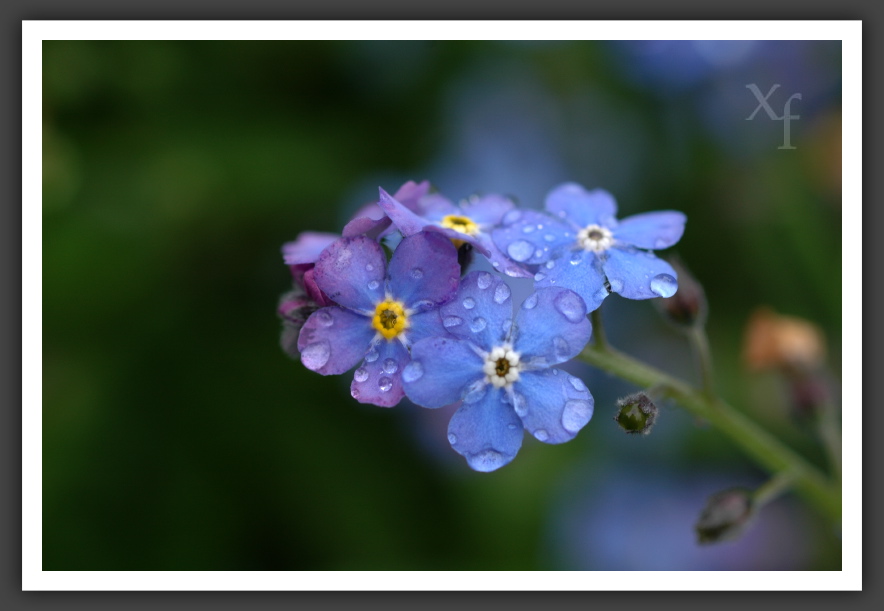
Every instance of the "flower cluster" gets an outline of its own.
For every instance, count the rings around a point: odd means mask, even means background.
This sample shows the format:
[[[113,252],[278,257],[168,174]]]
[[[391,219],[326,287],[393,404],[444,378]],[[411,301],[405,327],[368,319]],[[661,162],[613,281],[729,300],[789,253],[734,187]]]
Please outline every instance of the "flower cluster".
[[[494,471],[512,460],[521,447],[524,429],[541,442],[555,444],[570,441],[593,416],[593,397],[581,380],[556,367],[580,354],[592,334],[588,316],[612,291],[631,299],[673,296],[677,288],[676,270],[649,251],[673,246],[683,234],[685,215],[672,211],[641,214],[617,221],[615,200],[609,193],[568,183],[553,190],[546,199],[547,213],[517,208],[511,200],[498,194],[475,197],[457,204],[430,190],[429,183],[407,183],[392,195],[381,189],[379,200],[362,209],[345,227],[341,235],[305,233],[283,247],[283,258],[292,271],[293,289],[281,299],[278,312],[283,321],[282,347],[309,369],[327,376],[354,370],[350,394],[360,402],[391,408],[404,397],[427,409],[459,404],[449,425],[448,442],[477,471]],[[534,292],[518,305],[505,278],[534,278]],[[485,257],[494,271],[469,270],[457,254],[471,248]],[[393,249],[388,261],[384,246]]]

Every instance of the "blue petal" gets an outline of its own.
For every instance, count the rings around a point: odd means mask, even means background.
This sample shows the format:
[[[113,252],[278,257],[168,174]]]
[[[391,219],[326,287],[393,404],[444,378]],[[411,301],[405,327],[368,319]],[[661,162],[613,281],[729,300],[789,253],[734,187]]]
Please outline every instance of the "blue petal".
[[[427,338],[440,337],[449,337],[449,334],[442,324],[441,314],[439,308],[435,308],[422,311],[417,311],[408,316],[408,327],[404,335],[406,345],[410,345]]]
[[[531,371],[523,373],[514,385],[516,412],[520,416],[525,429],[540,441],[552,444],[564,443],[574,438],[579,431],[591,418],[594,408],[594,399],[581,380],[559,369],[553,368],[541,371]]]
[[[494,269],[511,277],[530,278],[534,276],[533,273],[520,266],[504,255],[492,240],[491,235],[483,232],[476,236],[476,241],[488,252],[484,253]]]
[[[375,333],[369,318],[341,307],[333,306],[318,310],[309,317],[301,330],[298,342],[301,360],[306,367],[323,375],[334,375],[343,373],[354,367],[365,354]]]
[[[373,310],[378,301],[383,300],[385,293],[384,282],[386,259],[381,246],[375,241],[364,236],[357,236],[350,238],[343,238],[328,246],[322,253],[314,268],[314,279],[319,288],[333,301],[348,308],[365,311]]]
[[[457,258],[457,252],[451,241],[436,233],[422,232],[404,238],[397,247],[390,260],[388,271],[390,289],[394,298],[401,301],[408,307],[414,307],[423,301],[422,308],[437,306],[452,298],[458,287],[460,268]]]
[[[546,202],[546,209],[556,217],[567,219],[580,228],[593,224],[608,227],[616,227],[616,219],[617,205],[612,195],[606,191],[601,189],[586,191],[582,186],[575,183],[566,183],[556,188],[547,195]]]
[[[379,189],[380,198],[378,204],[401,232],[406,236],[412,235],[421,232],[429,222],[405,206],[387,193],[383,188]]]
[[[410,360],[407,349],[397,340],[386,340],[382,339],[375,343],[365,356],[364,363],[354,372],[354,379],[351,385],[351,395],[361,403],[367,403],[385,407],[391,407],[399,403],[404,394],[402,383],[402,372]]]
[[[505,214],[514,208],[514,203],[509,199],[503,196],[494,194],[491,194],[480,197],[472,198],[462,205],[462,209],[463,215],[468,217],[476,223],[486,228],[498,225],[501,221]]]
[[[576,239],[576,233],[569,223],[555,219],[544,213],[532,210],[516,210],[506,216],[504,226],[494,229],[492,233],[493,240],[498,249],[516,262],[529,265],[543,263],[556,256],[564,248],[574,244]]]
[[[677,243],[683,234],[686,217],[683,213],[675,211],[660,211],[634,215],[621,220],[613,233],[614,238],[619,242],[647,249],[662,249],[667,248]]]
[[[284,262],[288,265],[296,265],[314,263],[319,259],[320,255],[325,248],[341,237],[334,234],[315,232],[304,232],[299,234],[296,240],[291,242],[285,243],[282,248]]]
[[[646,299],[658,297],[671,297],[677,290],[677,273],[667,262],[646,251],[614,247],[605,251],[606,259],[602,266],[613,291],[629,299]]]
[[[411,349],[411,363],[403,370],[404,390],[409,399],[423,407],[436,408],[451,404],[461,400],[471,384],[484,379],[483,362],[469,342],[443,337],[435,337],[416,342]]]
[[[452,418],[449,424],[448,435],[452,448],[465,457],[470,467],[476,471],[487,472],[493,471],[509,463],[516,455],[521,447],[523,436],[522,424],[511,406],[503,401],[505,395],[501,389],[489,388],[482,398],[473,403],[464,402]]]
[[[591,327],[583,299],[573,291],[557,287],[539,289],[524,301],[516,317],[512,342],[514,350],[520,353],[522,361],[532,369],[546,368],[569,360],[578,354],[590,339]]]
[[[426,195],[420,199],[417,210],[417,214],[430,221],[439,221],[446,216],[451,215],[461,215],[461,210],[445,197],[438,193],[435,193]]]
[[[586,303],[587,311],[592,311],[598,308],[608,294],[602,269],[601,262],[595,253],[581,249],[566,251],[562,257],[552,260],[541,266],[535,277],[535,287],[539,288],[550,287],[562,287],[575,291]]]
[[[484,350],[489,352],[493,347],[501,345],[510,333],[513,315],[511,290],[504,280],[490,273],[482,271],[475,271],[468,274],[462,279],[459,290],[453,300],[442,306],[441,311],[442,322],[447,331],[460,339],[468,340]]]

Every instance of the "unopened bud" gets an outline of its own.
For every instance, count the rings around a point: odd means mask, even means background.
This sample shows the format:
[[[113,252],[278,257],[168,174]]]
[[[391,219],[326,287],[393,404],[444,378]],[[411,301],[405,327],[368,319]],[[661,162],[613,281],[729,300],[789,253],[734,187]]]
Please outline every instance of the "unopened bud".
[[[716,543],[738,537],[754,515],[754,511],[751,491],[743,488],[732,488],[715,494],[710,497],[695,526],[699,543],[704,544]]]
[[[627,434],[640,434],[645,435],[649,433],[657,417],[658,408],[645,393],[641,392],[617,400],[618,412],[614,419]]]
[[[675,259],[669,261],[678,274],[678,291],[671,297],[652,300],[666,319],[675,325],[682,327],[689,327],[705,324],[708,308],[704,290],[700,284],[679,260]]]
[[[296,284],[293,290],[286,293],[280,298],[277,313],[283,322],[283,327],[280,339],[280,344],[283,350],[291,357],[296,359],[300,358],[297,346],[300,330],[310,315],[320,307],[314,300],[309,297],[304,289]]]
[[[778,315],[768,308],[759,308],[752,315],[746,327],[744,341],[744,359],[749,368],[754,370],[775,369],[788,372],[793,371],[816,371],[822,364],[825,357],[825,344],[822,332],[817,326],[806,320],[796,317]]]

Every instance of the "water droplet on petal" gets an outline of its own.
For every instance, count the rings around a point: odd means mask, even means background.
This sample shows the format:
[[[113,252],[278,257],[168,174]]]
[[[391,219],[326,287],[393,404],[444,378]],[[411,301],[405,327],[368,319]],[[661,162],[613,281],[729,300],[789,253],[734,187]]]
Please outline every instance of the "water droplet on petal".
[[[411,275],[413,279],[418,280],[422,278],[424,274],[423,270],[419,268],[415,268],[411,271]]]
[[[480,289],[487,289],[492,283],[493,278],[490,273],[485,272],[481,272],[477,279],[477,284]]]
[[[676,279],[672,276],[668,274],[659,274],[652,279],[650,283],[650,287],[653,292],[661,297],[668,298],[673,296],[676,292],[678,287]]]
[[[323,309],[316,312],[316,319],[319,324],[325,327],[329,327],[333,326],[334,322],[333,316],[331,314],[327,309]]]
[[[477,333],[485,329],[487,325],[487,321],[481,317],[476,317],[470,325],[471,332]]]
[[[451,445],[455,445],[457,442],[457,436],[453,433],[449,433],[448,436],[448,440]]]
[[[537,293],[534,293],[527,298],[525,300],[522,304],[522,308],[526,310],[530,310],[537,306],[539,297]]]
[[[506,459],[502,453],[492,449],[486,449],[472,456],[469,460],[470,464],[475,470],[487,472],[493,471],[499,468],[505,463]]]
[[[468,387],[463,399],[464,403],[474,403],[483,398],[487,390],[487,384],[483,378],[474,382]]]
[[[560,336],[556,336],[553,340],[553,344],[555,356],[560,360],[567,360],[570,355],[571,350],[569,344],[564,338]]]
[[[514,410],[519,417],[524,417],[528,411],[527,406],[527,402],[526,398],[522,395],[518,393],[514,393],[513,397],[514,399]]]
[[[545,266],[546,268],[551,270],[552,269],[555,267],[555,263],[552,259],[545,264]]]
[[[501,329],[504,334],[509,334],[512,329],[512,324],[513,322],[511,318],[506,318],[502,324]]]
[[[330,345],[324,341],[307,345],[301,352],[301,362],[309,369],[315,371],[323,367],[328,362],[331,355]]]
[[[511,210],[504,216],[502,220],[502,224],[509,225],[516,222],[521,218],[522,214],[521,210]]]
[[[582,299],[575,292],[567,291],[558,296],[554,301],[555,308],[570,322],[575,324],[581,322],[586,316],[586,308]]]
[[[582,392],[587,390],[587,388],[581,379],[572,376],[568,379],[570,383],[575,390]]]
[[[507,253],[512,259],[518,262],[523,262],[528,260],[532,255],[534,251],[534,248],[532,244],[524,240],[519,240],[509,244],[507,247]]]
[[[422,377],[424,372],[422,365],[419,361],[411,361],[404,369],[402,375],[403,380],[408,383],[414,382]]]
[[[519,427],[515,424],[513,423],[509,423],[511,424],[508,424],[508,429],[513,430],[517,429]]]
[[[365,270],[370,272],[374,270],[374,266],[370,263],[369,263],[365,265]]]
[[[544,251],[541,249],[537,249],[534,253],[534,257],[537,258],[543,257],[542,256]]]
[[[589,401],[583,400],[570,400],[565,403],[562,418],[562,425],[564,429],[572,433],[576,433],[590,420],[593,413],[593,406]]]
[[[617,278],[608,278],[612,293],[613,292],[618,292],[622,291],[623,287],[623,282]]]
[[[525,225],[522,229],[523,234],[528,234],[532,233],[535,229],[536,228],[532,225]]]
[[[583,256],[581,252],[576,252],[571,255],[570,259],[570,263],[573,265],[578,265],[580,264],[582,260],[582,256]]]
[[[360,395],[360,393],[358,389],[352,386],[351,391],[351,395],[354,399],[358,399]]]
[[[466,309],[472,309],[475,307],[476,303],[475,299],[471,297],[466,297],[462,302],[463,307]]]
[[[544,240],[548,242],[552,242],[556,240],[556,236],[553,234],[548,233],[544,235]]]
[[[544,429],[539,429],[534,432],[534,436],[541,442],[545,441],[549,439],[549,435],[547,431]]]
[[[449,316],[443,319],[443,326],[447,328],[458,326],[463,323],[463,319],[459,317],[455,316]]]
[[[358,382],[364,382],[369,378],[369,374],[366,368],[361,367],[355,371],[354,375],[354,379]]]
[[[373,280],[368,283],[368,288],[371,290],[375,290],[379,287],[379,283],[377,280]]]
[[[552,373],[553,376],[558,376],[559,374],[559,370],[555,368],[551,369]]]
[[[493,298],[496,304],[503,304],[510,298],[511,292],[509,286],[505,283],[500,283],[495,289]]]
[[[667,241],[663,239],[657,239],[655,242],[655,249],[663,249],[667,247]]]
[[[387,392],[391,390],[393,385],[392,380],[387,377],[382,377],[378,382],[378,386],[381,392]]]
[[[397,361],[391,358],[389,358],[384,361],[383,368],[384,372],[388,374],[394,374],[398,369],[398,365]]]
[[[370,363],[375,362],[379,357],[378,351],[373,347],[365,356],[365,362]]]
[[[543,272],[537,272],[534,277],[534,281],[538,282],[542,281],[546,276]]]

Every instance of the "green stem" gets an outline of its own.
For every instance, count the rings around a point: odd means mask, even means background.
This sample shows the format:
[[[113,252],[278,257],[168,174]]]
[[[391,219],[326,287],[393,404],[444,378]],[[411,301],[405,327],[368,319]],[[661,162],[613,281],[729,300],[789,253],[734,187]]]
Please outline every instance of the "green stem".
[[[699,362],[699,366],[703,390],[709,400],[713,402],[716,396],[714,386],[712,372],[713,370],[710,351],[707,336],[702,326],[693,326],[688,334],[690,343]]]
[[[753,493],[753,502],[755,507],[759,508],[775,499],[795,484],[795,476],[789,471],[779,473],[775,475]]]
[[[795,488],[837,522],[841,520],[841,492],[839,484],[830,482],[820,471],[745,416],[721,400],[708,397],[682,381],[613,349],[591,344],[586,347],[580,356],[584,361],[643,388],[659,385],[666,386],[667,394],[695,416],[701,418],[727,435],[756,461],[772,473],[788,472],[794,479]]]
[[[608,345],[601,318],[601,308],[594,309],[590,315],[592,327],[592,336],[594,345],[600,348],[606,348],[610,345]]]
[[[842,474],[842,453],[841,428],[836,408],[834,404],[829,400],[824,403],[817,406],[818,412],[818,433],[822,441],[827,454],[831,470],[840,486]]]

